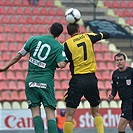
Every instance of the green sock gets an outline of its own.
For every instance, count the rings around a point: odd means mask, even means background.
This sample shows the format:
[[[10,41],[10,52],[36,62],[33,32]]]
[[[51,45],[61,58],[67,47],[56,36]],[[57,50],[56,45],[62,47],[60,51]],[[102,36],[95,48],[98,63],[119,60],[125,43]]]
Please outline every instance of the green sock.
[[[48,121],[48,133],[58,133],[57,129],[56,120],[55,119],[51,119],[49,120]]]
[[[35,129],[35,133],[44,133],[44,124],[42,120],[41,116],[37,116],[33,118],[34,127]]]

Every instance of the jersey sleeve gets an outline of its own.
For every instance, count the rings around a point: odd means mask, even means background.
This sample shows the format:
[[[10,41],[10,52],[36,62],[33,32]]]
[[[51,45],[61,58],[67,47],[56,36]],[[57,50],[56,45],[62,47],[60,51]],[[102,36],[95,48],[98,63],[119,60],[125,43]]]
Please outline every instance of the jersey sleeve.
[[[115,80],[113,76],[115,74],[112,74],[112,79],[111,84],[112,86],[111,95],[115,97],[117,93],[116,85],[115,84]]]
[[[58,49],[56,61],[57,63],[62,62],[67,62],[68,60],[64,51],[64,48],[61,44],[59,51]]]
[[[22,48],[18,53],[18,54],[22,54],[20,55],[24,56],[29,52],[30,48],[31,45],[34,38],[32,37],[28,39]]]
[[[102,32],[98,34],[94,33],[87,33],[87,34],[90,38],[92,42],[92,44],[93,44],[100,40],[105,39],[106,39],[110,38],[110,34],[106,32]]]

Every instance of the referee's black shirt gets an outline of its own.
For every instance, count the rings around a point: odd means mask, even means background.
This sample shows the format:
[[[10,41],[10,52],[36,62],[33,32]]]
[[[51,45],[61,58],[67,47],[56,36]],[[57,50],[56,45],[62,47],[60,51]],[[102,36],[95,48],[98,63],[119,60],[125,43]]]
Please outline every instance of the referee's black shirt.
[[[128,66],[126,70],[121,72],[121,71],[118,70],[118,69],[113,72],[112,77],[112,90],[111,95],[115,96],[118,90],[118,94],[121,100],[127,100],[132,98],[133,96],[133,87],[132,85],[133,81],[133,76],[132,78],[133,74],[133,68],[129,67]]]

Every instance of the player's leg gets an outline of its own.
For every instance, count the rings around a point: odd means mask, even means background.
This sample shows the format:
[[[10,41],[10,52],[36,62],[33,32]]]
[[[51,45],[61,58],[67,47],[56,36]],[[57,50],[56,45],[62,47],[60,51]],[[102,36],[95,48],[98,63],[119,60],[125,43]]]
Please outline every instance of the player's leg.
[[[129,123],[129,125],[133,132],[133,120],[130,120]]]
[[[126,130],[127,125],[129,122],[130,121],[126,119],[122,117],[121,116],[118,126],[118,133],[125,133],[125,128]]]
[[[102,116],[99,114],[98,109],[99,111],[99,106],[95,106],[97,107],[90,107],[92,116],[94,117],[94,123],[96,127],[98,133],[104,133],[104,125]]]
[[[73,120],[74,114],[76,110],[76,108],[73,108],[67,107],[66,112],[66,122],[65,120],[63,131],[64,129],[64,133],[72,133],[73,127]]]
[[[29,108],[31,109],[33,121],[35,130],[36,133],[44,133],[44,124],[42,119],[41,116],[40,106],[35,106],[37,107],[33,107]]]
[[[98,133],[104,133],[104,128],[103,119],[101,115],[100,115],[98,111],[99,111],[99,105],[100,101],[99,92],[98,88],[97,83],[98,82],[96,76],[95,78],[95,74],[88,74],[88,76],[83,80],[87,80],[86,83],[87,83],[86,88],[85,90],[84,88],[84,96],[88,101],[90,104],[91,113],[94,118],[94,123]]]
[[[48,133],[58,133],[57,128],[55,114],[55,109],[50,107],[45,107],[46,114],[48,122]]]

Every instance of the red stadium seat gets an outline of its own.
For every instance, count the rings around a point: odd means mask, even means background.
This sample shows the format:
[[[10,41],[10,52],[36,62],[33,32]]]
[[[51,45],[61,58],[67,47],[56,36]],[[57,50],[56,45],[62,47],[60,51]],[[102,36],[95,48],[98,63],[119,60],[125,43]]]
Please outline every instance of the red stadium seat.
[[[18,90],[25,90],[25,82],[23,81],[18,81],[18,86],[17,84]],[[24,79],[23,78],[23,80],[24,80]]]
[[[102,54],[103,53],[96,53],[95,55],[96,61],[103,61],[104,60]]]
[[[104,52],[109,52],[109,50],[107,44],[102,44],[101,47],[101,51]]]
[[[15,8],[11,7],[8,7],[7,11],[8,15],[13,15],[17,12],[15,12]],[[8,2],[7,1],[7,3],[8,3]]]
[[[5,34],[7,32],[12,32],[12,29],[10,25],[6,25],[5,27],[4,25],[4,30]]]
[[[21,6],[26,6],[27,9],[29,5],[28,0],[22,0]]]
[[[15,6],[21,6],[21,0],[16,0],[18,1],[15,0],[14,3]]]
[[[39,25],[37,29],[37,32],[40,33],[45,33],[45,27],[43,25]]]
[[[18,43],[17,45],[17,49],[18,51],[21,50],[24,45],[23,43]]]
[[[14,33],[20,33],[20,29],[19,25],[13,25],[15,26],[11,26],[13,27],[12,30]]]
[[[41,8],[40,15],[48,16],[49,14],[48,10],[46,9],[48,8]]]
[[[12,15],[10,19],[10,23],[13,24],[18,24],[18,21],[16,16]]]
[[[24,33],[24,37],[23,41],[26,41],[31,37],[30,34],[26,33],[25,35]]]
[[[100,96],[101,100],[107,100],[108,97],[105,91],[100,91]]]
[[[10,81],[8,85],[9,86],[9,90],[16,90],[17,92],[18,89],[16,83],[14,81]]]
[[[7,24],[11,22],[10,21],[9,19],[11,18],[3,15],[1,19],[1,23],[3,24]]]
[[[6,37],[7,41],[12,42],[14,42],[14,35],[12,33],[8,33]]]
[[[34,24],[34,20],[32,16],[28,16],[26,20],[26,23],[29,24]]]
[[[124,9],[122,14],[123,14],[124,17],[131,17],[131,11],[127,10],[129,9]]]
[[[17,80],[24,80],[24,78],[23,71],[19,72],[21,71],[16,71],[15,76]],[[22,70],[21,67],[20,69]]]
[[[128,6],[126,1],[120,1],[120,7],[123,8],[127,8]]]
[[[97,80],[103,80],[102,77],[101,73],[99,71],[95,71],[97,72],[95,73],[97,78],[99,79]]]
[[[13,2],[11,1],[6,2],[5,0],[4,5],[7,6],[13,6]]]
[[[98,81],[98,89],[101,90],[105,90],[105,86],[103,82],[104,81]]]
[[[13,43],[11,43],[8,45],[9,49],[10,52],[17,51],[17,48],[15,44]]]
[[[19,101],[19,96],[17,91],[11,91],[10,95],[11,101]]]
[[[104,71],[102,73],[102,79],[105,80],[111,80],[111,76],[110,72]]]
[[[24,11],[23,13],[23,8],[21,7],[16,8],[16,12],[15,10],[16,14],[20,15],[23,15]]]
[[[107,70],[107,66],[106,66],[105,62],[99,62],[97,68],[99,71]]]
[[[38,8],[33,8],[32,13],[32,14],[36,15],[40,15],[40,9]]]
[[[6,90],[10,89],[8,87],[8,83],[7,85],[6,81],[1,81],[0,84],[0,91]]]
[[[40,16],[36,16],[35,19],[35,23],[38,24],[43,24],[42,18]]]
[[[122,11],[121,9],[116,9],[115,12],[115,14],[121,17],[123,16]]]
[[[7,52],[3,52],[1,56],[2,60],[7,61],[11,60],[10,59],[10,54]]]
[[[0,81],[4,81],[2,80],[6,81],[6,77],[4,73],[0,73]]]
[[[54,7],[54,4],[52,0],[49,0],[45,2],[45,6],[48,7]]]
[[[23,62],[22,63],[22,70],[27,70],[28,68],[28,63],[29,62],[25,61]]]
[[[25,91],[20,91],[19,96],[19,100],[24,101],[26,101],[26,98]]]
[[[60,81],[56,81],[54,82],[55,90],[61,90],[62,89]]]
[[[112,62],[107,62],[107,68],[105,69],[110,70],[114,70],[115,68],[114,63]]]
[[[61,34],[58,38],[57,40],[62,43],[65,42],[65,35]]]
[[[26,20],[24,15],[21,15],[18,19],[18,23],[21,24],[26,24]]]
[[[9,52],[8,47],[5,43],[1,43],[0,46],[1,44],[0,51],[4,52],[2,51],[6,51],[7,52],[8,50]]]
[[[133,6],[133,1],[128,1],[127,8],[131,8],[132,10]]]
[[[105,81],[105,86],[106,90],[111,90],[112,88],[111,82],[109,81]]]
[[[57,101],[58,100],[63,100],[63,95],[61,91],[55,91]]]
[[[64,17],[60,17],[60,21],[59,19],[60,23],[61,23],[66,25],[67,23]]]
[[[110,8],[112,7],[112,2],[110,1],[106,1],[105,0],[104,5]]]
[[[45,6],[45,1],[43,0],[39,0],[38,2],[38,6],[40,6],[44,8],[45,8],[46,4]]]
[[[63,16],[63,18],[65,14],[63,9],[59,8],[58,8],[56,12],[57,15],[59,16]]]
[[[32,33],[36,33],[37,31],[37,29],[35,25],[31,25],[29,28],[29,32]]]
[[[119,2],[117,1],[112,1],[112,6],[110,7],[115,8],[120,8]]]
[[[45,16],[43,19],[44,24],[51,24],[52,23],[52,19],[48,16]]]
[[[94,51],[97,52],[102,52],[101,49],[101,45],[100,45],[97,43],[96,43],[92,46],[94,47]]]
[[[57,9],[58,8],[49,8],[48,13],[49,11],[49,16],[57,16],[57,11],[56,13]]]
[[[23,8],[21,7],[17,7],[15,11],[15,13],[19,15],[23,15]]]
[[[66,71],[60,71],[59,74],[59,78],[60,80],[64,80],[68,79],[68,76]]]
[[[104,53],[103,57],[104,59],[104,61],[113,61],[112,56],[112,54],[108,52],[109,53]]]
[[[60,80],[57,70],[54,75],[54,80]]]
[[[15,36],[15,41],[18,42],[23,42],[24,41],[23,38],[23,34],[17,33]]]
[[[17,70],[21,71],[22,69],[21,64],[18,62],[14,64],[13,67],[13,68],[16,72]]]
[[[22,25],[21,30],[22,33],[29,33],[29,27],[26,25]]]
[[[15,76],[14,72],[10,71],[7,71],[6,75],[7,79],[8,80],[15,80],[16,79]]]
[[[27,7],[24,9],[24,14],[27,15],[33,15],[31,8]]]
[[[67,90],[69,86],[69,82],[64,80],[64,81],[61,82],[61,87],[63,90]]]
[[[10,96],[9,92],[5,91],[2,91],[1,94],[1,100],[4,101],[10,101]]]
[[[126,20],[126,24],[127,23],[132,26],[133,26],[133,18],[132,17],[128,17]]]

